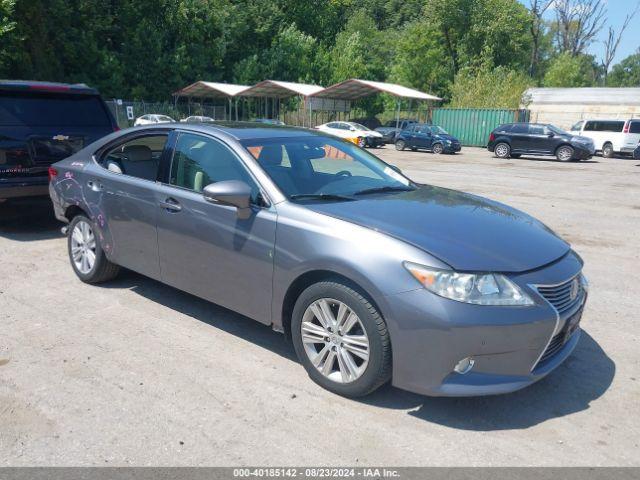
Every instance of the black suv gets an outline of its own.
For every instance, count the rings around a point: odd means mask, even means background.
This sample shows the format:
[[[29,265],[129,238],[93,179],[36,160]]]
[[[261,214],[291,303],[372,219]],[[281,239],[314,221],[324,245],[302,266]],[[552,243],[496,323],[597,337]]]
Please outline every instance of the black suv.
[[[518,158],[522,154],[555,156],[559,161],[584,160],[591,158],[595,152],[594,142],[589,138],[572,135],[550,124],[522,123],[513,123],[499,126],[490,133],[487,149],[500,158]]]
[[[85,86],[43,82],[11,81],[1,80],[0,85],[0,202],[10,198],[48,195],[48,166],[69,156],[90,143],[118,129],[116,122],[97,90]]]

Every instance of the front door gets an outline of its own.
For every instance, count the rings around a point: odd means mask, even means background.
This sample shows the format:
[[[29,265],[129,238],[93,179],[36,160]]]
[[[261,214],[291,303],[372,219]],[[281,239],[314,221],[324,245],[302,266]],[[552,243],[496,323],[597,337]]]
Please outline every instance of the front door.
[[[431,127],[424,125],[416,125],[415,130],[415,146],[422,149],[430,149],[432,144],[432,136]]]
[[[241,161],[227,145],[211,137],[181,131],[177,137],[168,179],[157,191],[158,217],[157,229],[162,282],[166,283],[265,323],[271,323],[273,259],[277,215],[273,207],[265,208],[258,185]],[[247,219],[239,219],[235,207],[208,202],[202,195],[203,188],[212,183],[227,180],[241,180],[252,186],[253,214]]]
[[[556,145],[559,143],[554,133],[544,125],[538,124],[529,124],[529,152],[533,154],[554,154]]]

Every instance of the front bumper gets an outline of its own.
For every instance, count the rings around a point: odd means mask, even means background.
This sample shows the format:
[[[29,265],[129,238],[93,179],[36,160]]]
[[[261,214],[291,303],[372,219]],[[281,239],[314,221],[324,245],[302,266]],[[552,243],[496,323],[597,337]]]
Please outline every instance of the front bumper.
[[[578,144],[573,145],[574,150],[573,159],[578,160],[586,160],[592,158],[595,153],[595,147],[592,145],[590,146]]]
[[[460,151],[461,151],[461,144],[459,143],[453,143],[449,144],[444,144],[444,148],[443,152],[446,153],[456,153]]]
[[[534,299],[536,305],[529,307],[502,307],[470,305],[438,297],[422,288],[385,297],[384,308],[393,347],[393,385],[416,393],[434,396],[470,396],[508,393],[525,387],[539,380],[551,372],[569,356],[577,344],[580,336],[579,329],[575,324],[563,343],[553,354],[541,360],[553,338],[563,332],[570,319],[577,319],[586,300],[586,295],[570,310],[559,314],[530,284],[551,285],[565,281],[580,272],[582,264],[579,258],[571,252],[553,264],[534,272],[509,276]],[[453,368],[461,360],[471,356],[475,362],[470,372],[465,374],[456,373]]]
[[[6,179],[0,180],[0,199],[22,198],[27,197],[48,196],[48,177],[44,177],[38,177],[18,179]]]

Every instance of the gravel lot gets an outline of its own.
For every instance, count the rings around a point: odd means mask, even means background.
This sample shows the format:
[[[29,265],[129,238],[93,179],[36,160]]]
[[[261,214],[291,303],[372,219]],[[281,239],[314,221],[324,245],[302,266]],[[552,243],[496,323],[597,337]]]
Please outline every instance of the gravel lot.
[[[438,156],[422,152],[397,152],[389,147],[373,152],[395,164],[415,180],[455,188],[494,198],[533,214],[573,244],[585,260],[592,293],[583,318],[584,335],[574,355],[550,377],[522,391],[504,396],[469,399],[426,398],[388,387],[361,401],[346,400],[321,389],[310,381],[282,336],[255,322],[139,275],[127,272],[110,284],[93,288],[78,281],[67,261],[65,242],[46,202],[33,202],[19,207],[0,204],[0,465],[390,465],[515,465],[639,465],[640,419],[640,315],[638,309],[640,214],[640,161],[596,158],[589,162],[565,164],[528,158],[500,160],[479,149],[466,148],[457,156]]]

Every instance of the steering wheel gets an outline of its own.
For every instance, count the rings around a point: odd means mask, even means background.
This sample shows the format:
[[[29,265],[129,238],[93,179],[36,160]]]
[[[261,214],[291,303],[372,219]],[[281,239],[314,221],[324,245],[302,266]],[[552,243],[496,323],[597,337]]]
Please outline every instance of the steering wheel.
[[[351,177],[352,175],[351,171],[343,170],[336,173],[336,176],[342,176]]]

